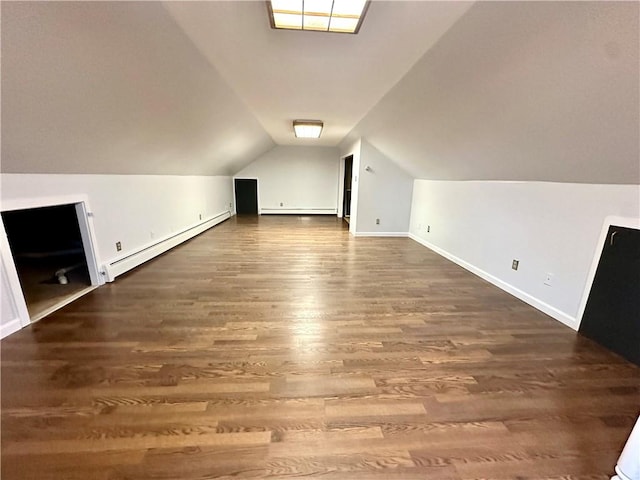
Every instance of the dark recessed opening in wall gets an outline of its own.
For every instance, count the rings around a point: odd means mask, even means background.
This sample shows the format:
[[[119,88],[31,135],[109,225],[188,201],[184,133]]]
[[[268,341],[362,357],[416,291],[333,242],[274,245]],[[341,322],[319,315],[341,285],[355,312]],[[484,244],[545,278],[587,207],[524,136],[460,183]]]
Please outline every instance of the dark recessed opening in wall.
[[[350,223],[350,218],[352,184],[353,156],[354,155],[350,155],[345,158],[344,176],[343,183],[343,218],[345,222]]]
[[[580,333],[590,338],[634,363],[640,366],[640,230],[612,225],[608,230],[580,326]]]
[[[37,320],[68,299],[76,296],[91,285],[75,204],[63,205],[2,212],[2,217],[7,237],[31,320]]]
[[[234,179],[236,210],[237,215],[258,215],[258,208],[257,179]]]

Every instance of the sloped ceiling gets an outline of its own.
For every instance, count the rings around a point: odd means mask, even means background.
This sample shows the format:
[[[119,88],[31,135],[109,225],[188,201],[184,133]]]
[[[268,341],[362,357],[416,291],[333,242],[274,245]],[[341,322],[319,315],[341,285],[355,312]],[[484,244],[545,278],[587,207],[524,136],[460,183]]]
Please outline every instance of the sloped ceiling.
[[[213,175],[234,173],[274,146],[273,141],[244,103],[186,37],[159,2],[2,2],[2,173],[87,173]]]
[[[388,2],[377,2],[370,9],[359,36],[271,30],[264,1],[161,2],[2,2],[2,171],[14,173],[103,173],[222,174],[235,173],[276,144],[336,146],[356,123],[409,69],[469,7],[471,2],[399,2],[393,9]],[[326,122],[322,138],[316,142],[294,138],[290,121],[297,118],[318,118]]]
[[[458,1],[376,1],[371,4],[358,35],[276,30],[269,26],[266,1],[205,2],[165,2],[166,7],[193,42],[244,100],[277,144],[290,145],[312,144],[319,146],[336,146],[355,125],[473,3]],[[321,138],[315,141],[295,139],[291,125],[293,119],[316,119],[324,121],[325,125]]]
[[[356,36],[270,30],[263,1],[191,2],[2,2],[2,172],[20,173],[233,174],[276,145],[344,145],[364,136],[373,146],[417,178],[444,179],[535,180],[602,183],[640,183],[639,3],[633,2],[423,2],[373,0],[361,32]],[[293,139],[290,120],[309,117],[326,121],[320,142]]]
[[[417,178],[453,180],[509,180],[628,184],[640,184],[640,127],[639,2],[479,2],[473,6],[351,132],[343,145],[362,137]]]

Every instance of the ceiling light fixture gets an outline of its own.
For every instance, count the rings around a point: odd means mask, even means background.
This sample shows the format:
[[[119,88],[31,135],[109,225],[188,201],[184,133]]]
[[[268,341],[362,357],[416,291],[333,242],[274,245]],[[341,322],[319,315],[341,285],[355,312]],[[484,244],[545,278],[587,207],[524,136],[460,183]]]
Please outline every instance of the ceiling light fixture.
[[[267,5],[269,10],[271,26],[276,29],[306,30],[357,34],[369,5],[369,0],[267,0]]]
[[[293,120],[293,126],[296,138],[319,138],[321,134],[323,127],[323,122],[316,120]]]

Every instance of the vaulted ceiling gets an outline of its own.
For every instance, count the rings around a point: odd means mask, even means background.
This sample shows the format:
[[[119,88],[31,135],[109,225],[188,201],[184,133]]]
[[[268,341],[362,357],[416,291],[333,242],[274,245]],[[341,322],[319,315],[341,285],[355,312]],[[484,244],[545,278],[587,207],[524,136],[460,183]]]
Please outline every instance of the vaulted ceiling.
[[[363,136],[380,151],[418,178],[450,180],[494,180],[640,184],[640,77],[639,30],[640,2],[550,2],[480,2],[467,12],[384,98],[378,103],[349,135],[350,140]]]
[[[373,0],[359,35],[271,30],[264,1],[155,2],[2,2],[2,173],[233,174],[276,145],[344,146],[361,136],[417,178],[567,181],[601,183],[640,183],[638,2],[434,2]],[[297,118],[323,119],[326,128],[320,141],[294,139],[290,121]]]
[[[188,36],[246,103],[275,142],[281,145],[301,144],[293,135],[291,122],[295,119],[319,119],[326,123],[321,138],[312,144],[322,146],[336,146],[355,125],[407,72],[420,57],[433,46],[436,42],[470,6],[472,2],[376,2],[370,7],[360,32],[356,35],[276,30],[271,29],[268,20],[266,2],[166,2],[165,6]]]

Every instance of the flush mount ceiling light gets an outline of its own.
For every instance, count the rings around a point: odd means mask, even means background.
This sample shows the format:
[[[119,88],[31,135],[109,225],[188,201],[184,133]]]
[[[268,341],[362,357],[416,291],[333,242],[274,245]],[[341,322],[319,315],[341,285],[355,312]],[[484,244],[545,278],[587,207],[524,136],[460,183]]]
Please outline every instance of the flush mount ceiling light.
[[[272,28],[281,29],[306,30],[356,34],[359,29],[369,4],[369,0],[267,0]]]
[[[315,120],[293,120],[293,126],[296,138],[319,138],[321,134],[323,127],[323,122]]]

